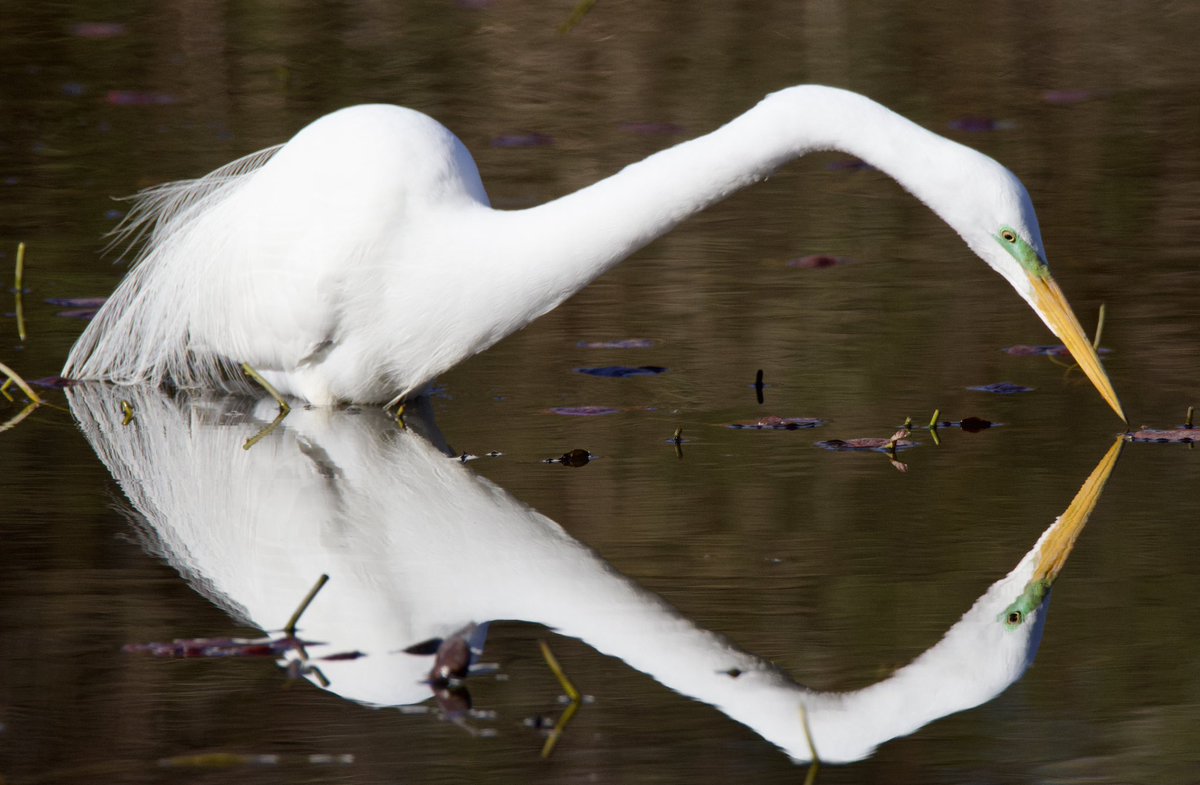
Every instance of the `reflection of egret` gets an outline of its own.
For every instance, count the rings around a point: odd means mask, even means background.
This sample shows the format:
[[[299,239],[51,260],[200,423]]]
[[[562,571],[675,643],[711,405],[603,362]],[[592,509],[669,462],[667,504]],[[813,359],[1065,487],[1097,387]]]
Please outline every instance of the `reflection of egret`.
[[[302,636],[368,655],[355,661],[321,663],[332,693],[377,706],[426,701],[432,657],[403,653],[415,644],[471,631],[471,644],[482,646],[490,620],[524,620],[545,625],[619,659],[681,693],[712,704],[800,760],[810,757],[799,709],[804,706],[817,750],[824,761],[861,759],[885,740],[912,732],[930,721],[990,700],[1021,676],[1037,651],[1045,619],[1045,600],[1115,461],[1119,443],[1106,455],[1073,502],[1011,573],[991,586],[937,644],[889,678],[856,692],[820,693],[798,685],[777,668],[701,628],[623,576],[556,524],[438,451],[411,430],[397,433],[381,411],[353,413],[331,409],[295,410],[270,437],[244,452],[240,445],[262,425],[243,413],[243,401],[178,402],[153,391],[85,385],[66,391],[90,441],[143,517],[165,556],[204,593],[261,629],[281,624],[320,573],[333,578],[301,619]],[[115,398],[135,395],[136,423],[121,427]]]
[[[218,385],[242,361],[258,369],[280,390],[320,405],[340,401],[380,402],[413,394],[441,373],[547,312],[620,261],[698,211],[812,150],[839,149],[856,155],[885,171],[942,217],[984,261],[1004,277],[1063,341],[1108,403],[1124,418],[1106,373],[1048,269],[1035,210],[1022,184],[1005,168],[983,154],[938,136],[856,93],[806,85],[775,93],[715,132],[664,151],[576,193],[527,210],[493,211],[470,153],[449,130],[412,109],[376,105],[348,108],[317,120],[284,145],[244,158],[198,180],[165,185],[146,192],[126,225],[129,235],[151,234],[140,261],[75,345],[64,369],[66,377],[156,383],[166,379],[181,387]]]

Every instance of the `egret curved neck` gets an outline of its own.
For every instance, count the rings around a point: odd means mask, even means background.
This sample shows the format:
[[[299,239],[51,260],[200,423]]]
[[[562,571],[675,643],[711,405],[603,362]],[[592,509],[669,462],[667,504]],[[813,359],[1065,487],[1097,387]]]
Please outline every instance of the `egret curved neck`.
[[[885,171],[924,202],[933,160],[958,150],[980,155],[923,128],[863,96],[829,87],[800,86],[771,94],[752,109],[711,133],[660,152],[584,189],[537,207],[519,211],[491,211],[479,238],[487,243],[482,252],[497,273],[506,270],[512,275],[499,286],[517,286],[538,296],[523,298],[526,322],[551,309],[630,254],[664,234],[685,219],[742,188],[764,179],[782,165],[810,151],[838,149],[859,157]]]

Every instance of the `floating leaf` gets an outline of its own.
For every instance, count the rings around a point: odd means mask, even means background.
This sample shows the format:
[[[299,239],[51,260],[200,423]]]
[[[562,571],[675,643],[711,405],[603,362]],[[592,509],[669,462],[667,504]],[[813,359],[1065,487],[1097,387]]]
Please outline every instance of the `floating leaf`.
[[[574,449],[556,458],[548,458],[543,460],[544,463],[559,463],[565,466],[574,467],[580,467],[585,465],[597,457],[584,449]]]
[[[623,410],[617,408],[597,406],[581,406],[579,407],[556,407],[549,409],[549,413],[565,416],[576,416],[580,417],[595,416],[601,416],[619,413]]]
[[[103,305],[107,299],[106,297],[80,297],[76,298],[49,298],[44,301],[48,304],[68,308],[84,308],[97,309]]]
[[[830,163],[825,166],[828,171],[857,171],[874,170],[876,167],[860,159],[852,157],[838,160]]]
[[[156,642],[140,644],[127,644],[121,648],[125,653],[142,654],[157,657],[186,658],[263,657],[278,658],[289,651],[316,644],[291,637],[272,639],[207,638],[185,639],[178,639],[168,642]]]
[[[501,135],[492,139],[491,144],[494,148],[512,149],[521,148],[535,148],[552,146],[554,142],[551,136],[537,132],[522,132]]]
[[[1011,121],[979,116],[968,116],[951,121],[948,126],[954,130],[971,133],[988,132],[1013,129],[1017,124]]]
[[[1008,395],[1032,392],[1035,388],[1024,386],[1009,382],[1001,382],[987,385],[967,387],[970,390],[1002,395]]]
[[[650,339],[633,338],[608,341],[581,341],[577,343],[576,348],[585,349],[644,349],[653,347],[654,341]]]
[[[609,378],[624,378],[636,376],[647,376],[658,375],[666,372],[667,368],[659,366],[640,366],[636,367],[624,366],[606,366],[591,368],[576,368],[574,372],[588,375]]]
[[[829,255],[820,255],[818,254],[795,258],[789,260],[785,263],[787,267],[797,269],[820,269],[848,264],[854,261],[848,258]]]
[[[917,446],[918,443],[905,438],[894,439],[890,438],[856,438],[846,440],[834,439],[817,442],[815,446],[834,451],[869,451],[890,452],[893,447],[897,450],[905,450]]]
[[[1188,444],[1200,442],[1200,429],[1184,429],[1142,429],[1125,435],[1126,440],[1132,442],[1155,443],[1184,443]]]
[[[45,389],[63,389],[79,383],[78,381],[59,376],[50,376],[32,380],[29,380],[29,384],[33,386]]]
[[[1044,91],[1041,96],[1042,100],[1046,103],[1056,105],[1073,105],[1105,97],[1107,93],[1103,91],[1092,91],[1084,89],[1061,89]]]
[[[1002,349],[1006,353],[1013,356],[1039,356],[1070,357],[1070,351],[1063,345],[1014,345]],[[1102,355],[1111,353],[1110,349],[1101,347],[1097,353]]]
[[[109,90],[106,95],[105,100],[109,105],[118,106],[165,106],[177,103],[177,98],[171,94],[123,90]]]
[[[790,430],[811,429],[823,425],[825,421],[815,418],[784,418],[776,416],[769,416],[753,421],[732,423],[726,427],[733,429],[772,430]]]
[[[971,416],[966,418],[957,423],[951,423],[951,426],[956,425],[965,432],[974,433],[993,427],[993,423],[985,419]]]
[[[90,320],[96,316],[98,309],[94,308],[80,308],[76,309],[70,309],[57,312],[55,316],[62,318],[85,320]]]
[[[126,25],[115,22],[82,22],[70,26],[67,31],[71,36],[93,40],[102,40],[111,39],[123,36],[127,33]]]

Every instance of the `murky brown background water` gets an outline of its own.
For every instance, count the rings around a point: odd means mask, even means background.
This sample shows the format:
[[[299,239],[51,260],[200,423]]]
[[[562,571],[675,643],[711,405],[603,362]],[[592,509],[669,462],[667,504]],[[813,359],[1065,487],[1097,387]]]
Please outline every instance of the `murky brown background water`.
[[[147,185],[197,174],[282,139],[325,111],[366,100],[402,103],[442,119],[475,153],[495,205],[531,205],[588,183],[680,137],[631,132],[626,123],[676,124],[686,136],[708,131],[782,86],[812,81],[854,88],[998,158],[1022,177],[1035,200],[1054,271],[1085,325],[1107,303],[1107,368],[1134,423],[1173,427],[1200,398],[1200,199],[1199,5],[1001,3],[982,16],[948,3],[602,3],[568,36],[556,33],[572,3],[528,3],[122,3],[81,8],[31,3],[0,14],[0,267],[8,277],[17,240],[26,241],[29,339],[20,345],[12,319],[0,319],[0,359],[32,378],[56,373],[81,325],[44,299],[108,294],[123,272],[99,255],[123,196]],[[1120,427],[1087,382],[1044,360],[1008,357],[1002,346],[1052,341],[1040,322],[932,214],[876,172],[830,170],[835,155],[808,158],[691,221],[520,334],[447,374],[435,405],[442,430],[455,449],[506,454],[470,467],[547,515],[641,586],[816,688],[865,685],[930,646],[984,588],[1010,568],[1065,505]],[[665,782],[795,781],[803,772],[749,730],[585,646],[526,623],[493,624],[486,655],[510,678],[472,686],[477,706],[496,711],[496,738],[476,739],[434,718],[360,706],[285,677],[270,661],[149,661],[120,653],[123,643],[238,632],[236,624],[143,545],[119,491],[67,414],[44,409],[0,439],[0,774],[8,781],[329,781]],[[1198,782],[1200,764],[1198,452],[1179,446],[1131,445],[1059,583],[1036,666],[997,700],[886,745],[868,762],[821,770],[822,782]],[[946,433],[939,449],[923,435],[902,476],[878,456],[825,453],[815,439],[887,435],[906,415],[925,420],[935,407],[954,419],[973,414],[1008,424],[981,434]],[[522,717],[555,711],[557,690],[534,645],[546,636],[592,704],[584,707],[549,762]],[[253,767],[231,772],[160,769],[159,758],[212,750],[254,753],[354,755],[354,765]],[[765,415],[824,417],[823,429],[787,433],[731,432],[723,424]],[[606,380],[572,373],[574,367],[618,364],[668,366],[660,377]],[[813,253],[850,257],[858,263],[821,270],[788,269],[784,260]],[[579,446],[603,457],[578,471],[537,461]],[[578,341],[652,337],[650,350],[580,350]],[[1027,396],[994,397],[964,389],[1006,379],[1038,388]],[[619,406],[623,414],[583,419],[546,414],[551,406]],[[528,149],[492,146],[495,138],[536,131],[553,143]],[[1001,130],[969,134],[949,128],[964,117],[1001,121]],[[112,39],[73,26],[96,21],[123,24]],[[665,441],[680,424],[688,441],[681,461]],[[1088,90],[1087,100],[1063,105],[1046,91]],[[760,367],[769,385],[761,407],[749,386]]]

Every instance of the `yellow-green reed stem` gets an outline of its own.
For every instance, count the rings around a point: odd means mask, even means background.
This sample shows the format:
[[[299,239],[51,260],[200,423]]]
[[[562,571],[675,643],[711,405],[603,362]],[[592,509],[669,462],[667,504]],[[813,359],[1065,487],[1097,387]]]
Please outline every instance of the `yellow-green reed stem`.
[[[281,411],[285,413],[290,411],[290,406],[279,392],[263,377],[252,367],[247,363],[243,362],[241,366],[244,373],[269,393],[279,406]]]
[[[549,757],[566,727],[579,709],[581,702],[582,696],[566,675],[560,664],[545,641],[538,641],[541,652],[547,664],[567,696],[570,702],[548,737],[540,754],[543,759]]]
[[[322,574],[303,599],[283,629],[289,637],[294,637],[299,620],[319,592],[329,580],[328,574]]]
[[[44,403],[43,399],[28,385],[22,377],[6,365],[0,362],[0,373],[3,373],[19,387],[26,395],[31,402],[40,405]]]
[[[18,328],[19,338],[22,342],[26,339],[26,331],[23,312],[23,282],[25,247],[25,242],[20,242],[17,248],[14,284],[16,320]]]

